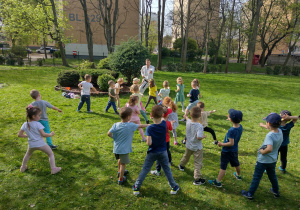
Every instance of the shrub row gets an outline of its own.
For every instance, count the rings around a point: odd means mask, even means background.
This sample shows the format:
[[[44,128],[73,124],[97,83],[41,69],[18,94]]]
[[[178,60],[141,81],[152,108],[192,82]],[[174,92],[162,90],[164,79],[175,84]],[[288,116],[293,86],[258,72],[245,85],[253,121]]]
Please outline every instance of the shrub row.
[[[282,73],[285,75],[290,75],[299,76],[300,72],[300,67],[298,66],[293,66],[295,67],[286,66],[276,65],[272,68],[271,66],[267,66],[266,69],[266,74],[271,75],[271,74],[276,75],[278,75]]]
[[[84,69],[79,71],[80,76],[84,81],[84,77],[87,73],[88,74],[92,76],[92,81],[90,82],[94,85],[97,85],[97,81],[99,76],[106,74],[108,74],[114,77],[115,79],[119,77],[119,73],[117,73],[117,72],[106,69]]]
[[[203,63],[195,62],[193,63],[187,63],[186,66],[185,71],[188,72],[203,72],[204,66],[204,64]],[[183,63],[172,63],[172,62],[167,64],[167,71],[170,72],[182,72],[183,67],[182,64]],[[219,65],[208,65],[207,68],[206,72],[208,73],[210,72],[214,73],[216,72],[220,72],[222,71],[222,67],[219,63]]]
[[[8,53],[5,55],[0,55],[0,65],[4,65],[5,64],[14,66],[17,62],[17,65],[21,66],[25,65],[24,64],[23,58],[12,53]]]

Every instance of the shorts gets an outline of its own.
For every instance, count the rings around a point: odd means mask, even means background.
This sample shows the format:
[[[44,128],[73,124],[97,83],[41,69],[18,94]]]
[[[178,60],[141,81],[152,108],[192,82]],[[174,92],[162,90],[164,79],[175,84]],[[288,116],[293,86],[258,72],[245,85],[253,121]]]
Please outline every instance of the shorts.
[[[221,152],[221,162],[220,167],[222,170],[226,170],[228,164],[230,161],[230,163],[232,167],[236,167],[240,165],[239,163],[238,156],[238,152]]]
[[[120,158],[120,162],[123,164],[129,164],[130,163],[129,154],[130,153],[126,154],[115,154],[116,160],[119,160]]]
[[[191,108],[192,108],[196,106],[199,101],[200,100],[197,100],[195,101],[191,103],[190,102],[186,109],[188,109],[190,112]]]

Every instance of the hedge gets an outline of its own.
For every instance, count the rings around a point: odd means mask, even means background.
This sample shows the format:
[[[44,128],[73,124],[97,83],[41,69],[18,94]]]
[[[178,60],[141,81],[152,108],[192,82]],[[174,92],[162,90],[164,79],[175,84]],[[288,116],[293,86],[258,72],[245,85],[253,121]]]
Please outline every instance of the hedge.
[[[114,82],[115,78],[114,77],[108,74],[104,74],[100,76],[99,75],[97,82],[98,85],[100,90],[107,92],[109,88],[108,82],[109,80],[113,80]]]
[[[80,77],[79,72],[75,70],[62,70],[58,75],[57,82],[60,86],[65,87],[74,87],[78,86],[79,81]]]
[[[104,74],[108,74],[114,77],[115,79],[118,78],[119,74],[119,73],[106,69],[83,69],[85,70],[80,70],[79,73],[82,79],[83,80],[84,80],[84,76],[87,74],[91,75],[92,76],[92,80],[91,82],[92,84],[97,86],[98,77]]]

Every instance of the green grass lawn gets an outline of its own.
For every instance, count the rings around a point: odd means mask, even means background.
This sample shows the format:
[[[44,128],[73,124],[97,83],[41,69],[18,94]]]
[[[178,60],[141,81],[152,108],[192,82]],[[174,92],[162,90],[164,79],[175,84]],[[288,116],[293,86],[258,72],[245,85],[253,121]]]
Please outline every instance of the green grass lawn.
[[[174,178],[181,188],[177,195],[170,195],[170,188],[164,175],[158,177],[148,174],[141,188],[141,196],[135,197],[132,193],[132,187],[140,172],[146,155],[147,145],[142,142],[138,131],[134,132],[133,151],[130,155],[131,163],[126,167],[130,172],[128,176],[128,182],[123,186],[117,185],[117,163],[112,152],[113,146],[112,140],[106,135],[112,124],[121,120],[114,114],[111,108],[108,113],[103,113],[107,102],[107,96],[92,97],[92,109],[95,113],[76,112],[79,100],[63,98],[60,92],[54,90],[57,74],[63,67],[8,67],[0,66],[0,83],[8,84],[0,90],[0,149],[0,209],[26,209],[32,207],[39,209],[152,209],[156,208],[165,209],[274,209],[300,209],[299,179],[300,175],[299,146],[300,127],[299,123],[291,130],[288,157],[287,174],[282,174],[276,169],[278,177],[281,195],[280,199],[275,199],[269,191],[271,185],[265,173],[255,195],[255,200],[250,201],[240,195],[240,191],[249,188],[256,162],[257,150],[261,145],[268,131],[258,125],[269,112],[279,112],[283,109],[288,109],[295,115],[299,115],[299,89],[300,77],[255,75],[251,74],[209,74],[156,72],[154,77],[159,89],[166,78],[170,82],[171,90],[170,97],[175,98],[176,77],[181,76],[186,86],[185,95],[190,90],[189,85],[192,78],[198,78],[200,82],[200,88],[207,110],[217,109],[217,112],[209,117],[209,126],[215,130],[218,140],[222,141],[231,124],[226,119],[228,109],[233,108],[242,110],[244,117],[243,125],[244,131],[239,146],[239,156],[243,181],[238,181],[233,176],[234,169],[229,167],[223,181],[223,188],[216,188],[207,184],[200,186],[193,186],[193,157],[189,162],[184,173],[179,171],[177,167],[172,167]],[[31,89],[39,90],[43,99],[62,109],[62,114],[52,110],[47,110],[51,128],[56,134],[53,138],[53,143],[59,145],[58,150],[54,151],[57,165],[63,168],[58,175],[51,175],[47,156],[40,152],[34,153],[28,164],[29,170],[24,173],[20,173],[19,169],[28,144],[26,139],[18,138],[17,134],[21,126],[26,121],[25,108],[32,100],[29,94]],[[207,180],[216,178],[219,170],[221,148],[212,144],[213,138],[209,134],[207,139],[203,140],[204,156],[202,173]],[[171,136],[171,151],[174,164],[178,165],[185,149],[184,145],[173,146],[173,140]],[[185,134],[185,125],[181,122],[177,130],[179,140],[183,139]],[[124,106],[130,95],[121,95],[121,102]],[[144,104],[148,98],[144,97]],[[149,112],[152,105],[148,108]],[[82,110],[86,109],[85,105]]]

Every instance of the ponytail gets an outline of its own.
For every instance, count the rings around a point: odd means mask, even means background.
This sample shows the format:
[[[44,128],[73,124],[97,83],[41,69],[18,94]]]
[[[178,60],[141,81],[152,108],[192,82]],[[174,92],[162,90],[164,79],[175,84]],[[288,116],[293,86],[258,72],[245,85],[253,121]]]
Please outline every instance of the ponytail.
[[[38,114],[42,111],[41,110],[39,107],[32,106],[31,104],[27,106],[26,109],[26,117],[28,129],[30,130],[30,126],[28,122],[30,120],[32,120],[33,116]]]

